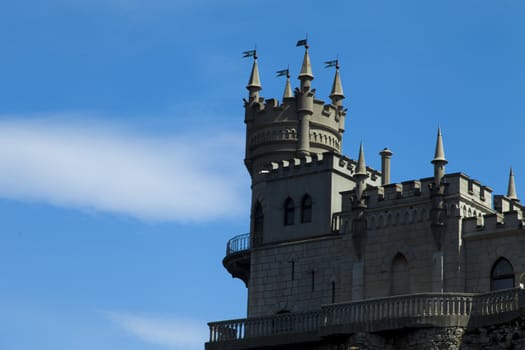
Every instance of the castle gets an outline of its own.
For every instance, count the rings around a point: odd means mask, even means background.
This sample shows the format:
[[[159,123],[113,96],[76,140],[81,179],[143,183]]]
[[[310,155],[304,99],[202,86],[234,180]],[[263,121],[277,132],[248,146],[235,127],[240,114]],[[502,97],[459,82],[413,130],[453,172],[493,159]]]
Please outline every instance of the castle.
[[[250,233],[232,238],[228,243],[224,265],[231,275],[244,281],[248,290],[247,318],[209,323],[210,337],[206,350],[255,349],[461,349],[525,348],[525,326],[520,319],[525,306],[524,282],[525,262],[524,208],[518,198],[511,169],[507,195],[493,195],[492,189],[461,173],[447,174],[443,137],[439,129],[432,164],[434,176],[400,183],[390,183],[390,159],[393,153],[386,148],[380,152],[382,165],[379,171],[366,166],[363,144],[356,161],[341,154],[346,111],[343,105],[344,95],[337,61],[329,103],[316,99],[308,47],[304,41],[305,51],[299,76],[300,86],[292,90],[288,73],[283,99],[265,99],[260,96],[261,87],[256,52],[247,88],[250,96],[245,100],[246,150],[245,164],[252,179]]]

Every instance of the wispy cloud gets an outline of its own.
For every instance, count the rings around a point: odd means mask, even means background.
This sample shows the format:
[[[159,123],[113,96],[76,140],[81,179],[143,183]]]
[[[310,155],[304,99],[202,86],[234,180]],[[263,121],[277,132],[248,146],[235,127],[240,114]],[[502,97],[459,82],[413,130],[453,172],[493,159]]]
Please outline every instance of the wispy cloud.
[[[218,132],[207,135],[201,131],[158,137],[123,130],[117,125],[90,122],[85,123],[48,119],[4,119],[0,123],[0,197],[19,200],[42,201],[62,206],[119,213],[147,220],[162,221],[202,221],[238,215],[243,205],[239,182],[243,183],[243,171],[240,165],[242,145],[242,136],[225,132]]]
[[[202,349],[207,338],[207,330],[204,322],[197,322],[193,320],[145,315],[141,315],[109,311],[103,314],[122,329],[145,342],[163,346],[170,349],[191,350]]]

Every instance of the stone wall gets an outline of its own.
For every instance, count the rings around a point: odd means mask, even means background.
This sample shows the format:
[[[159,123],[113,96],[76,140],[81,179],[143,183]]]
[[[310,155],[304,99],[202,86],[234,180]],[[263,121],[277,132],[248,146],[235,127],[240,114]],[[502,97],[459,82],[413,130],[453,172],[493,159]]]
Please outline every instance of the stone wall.
[[[522,318],[503,324],[471,329],[465,329],[461,327],[435,328],[427,328],[411,330],[401,330],[377,334],[367,333],[357,333],[344,340],[337,340],[318,346],[314,350],[422,350],[482,350],[507,349],[512,350],[525,349],[525,322]]]

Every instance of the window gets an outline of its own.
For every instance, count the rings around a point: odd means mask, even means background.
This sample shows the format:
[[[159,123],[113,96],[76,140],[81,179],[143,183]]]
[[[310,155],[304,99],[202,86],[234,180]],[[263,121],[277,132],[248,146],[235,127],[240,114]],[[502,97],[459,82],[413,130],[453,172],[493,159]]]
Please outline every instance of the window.
[[[308,223],[312,221],[312,200],[310,196],[306,194],[303,198],[301,205],[301,223]]]
[[[514,288],[514,273],[513,268],[511,264],[506,258],[501,258],[497,260],[492,269],[491,276],[491,290],[498,290],[503,289]]]
[[[261,243],[262,243],[262,239],[264,227],[264,216],[261,204],[257,201],[253,214],[253,245],[256,246]]]
[[[410,293],[410,279],[409,274],[408,263],[404,255],[399,252],[394,258],[392,262],[391,279],[391,295],[397,295],[406,294]]]
[[[291,198],[287,198],[285,202],[284,209],[284,225],[293,225],[294,223],[294,219],[295,209],[293,200]]]
[[[332,281],[331,284],[331,302],[332,304],[335,303],[335,281]]]

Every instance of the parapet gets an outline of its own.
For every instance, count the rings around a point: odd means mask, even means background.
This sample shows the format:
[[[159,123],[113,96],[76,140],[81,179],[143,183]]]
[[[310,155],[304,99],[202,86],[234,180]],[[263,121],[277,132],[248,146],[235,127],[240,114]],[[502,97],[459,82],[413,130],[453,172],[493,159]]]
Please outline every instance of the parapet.
[[[494,208],[497,212],[502,213],[508,212],[511,211],[523,211],[524,207],[520,204],[518,200],[509,198],[509,197],[502,195],[495,195],[494,198]]]
[[[344,156],[331,152],[326,152],[322,154],[314,154],[299,158],[294,158],[277,162],[270,162],[267,167],[260,171],[257,175],[256,181],[266,181],[281,178],[307,175],[326,171],[335,172],[352,180],[357,165],[355,160],[350,159]],[[381,176],[380,172],[374,169],[367,167],[367,172],[372,183],[378,182]]]
[[[488,214],[476,217],[463,218],[462,222],[463,234],[470,235],[474,235],[482,232],[485,235],[493,233],[495,234],[506,231],[520,230],[524,228],[524,223],[522,211],[509,211],[511,212]]]

